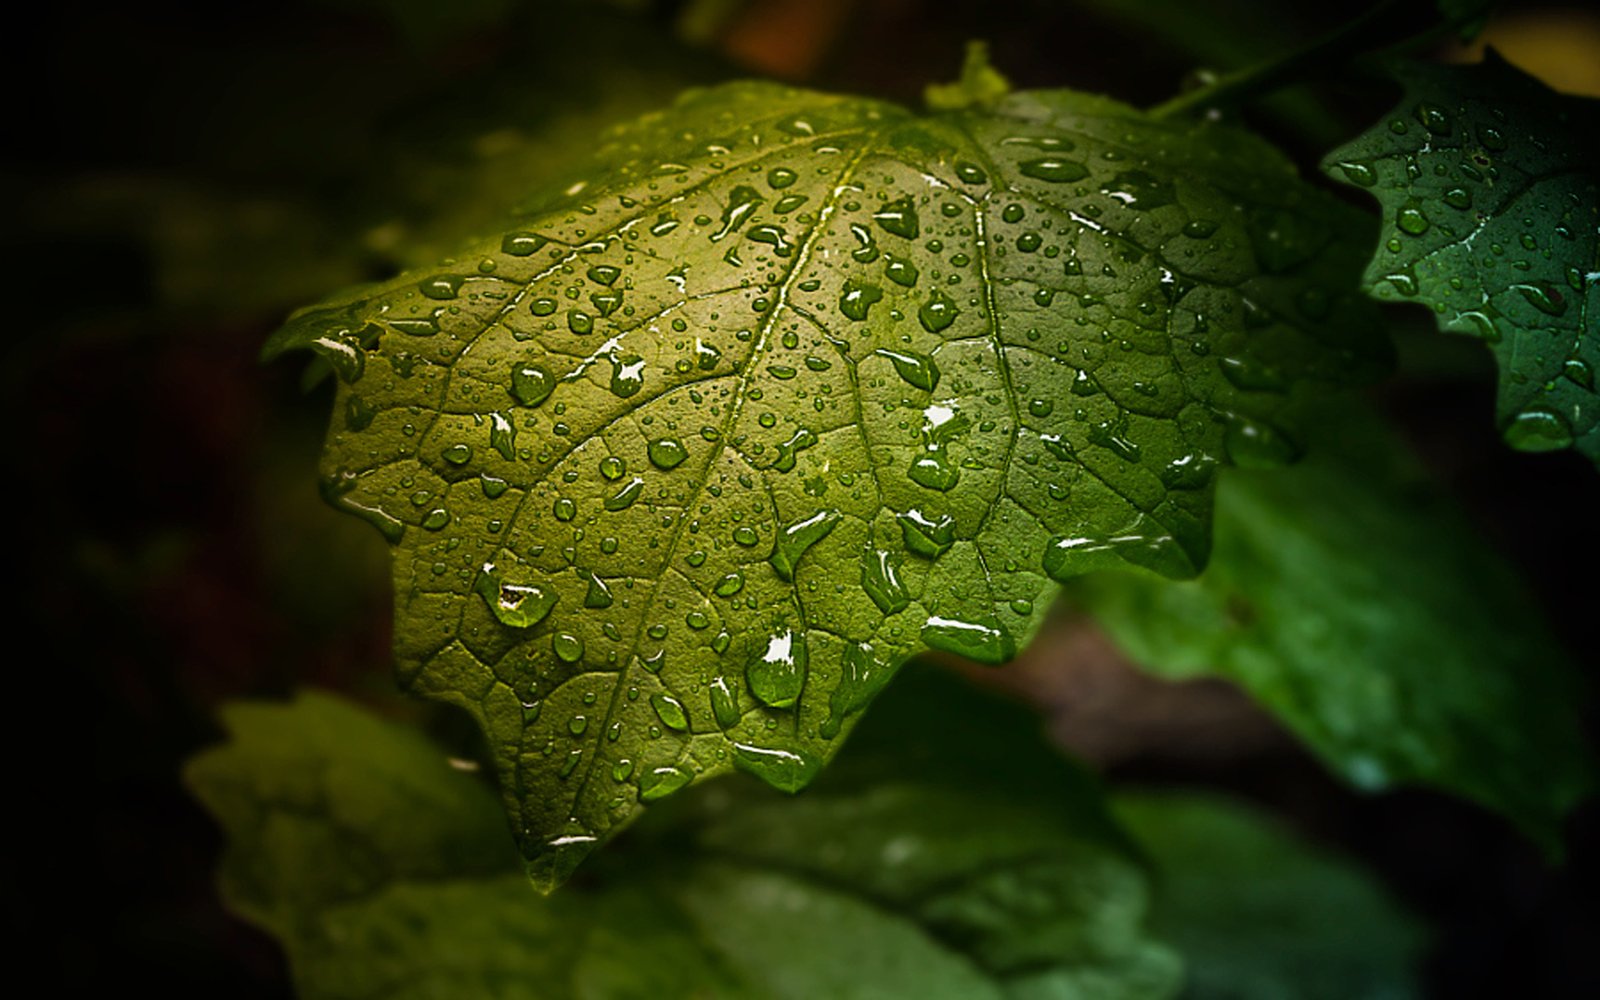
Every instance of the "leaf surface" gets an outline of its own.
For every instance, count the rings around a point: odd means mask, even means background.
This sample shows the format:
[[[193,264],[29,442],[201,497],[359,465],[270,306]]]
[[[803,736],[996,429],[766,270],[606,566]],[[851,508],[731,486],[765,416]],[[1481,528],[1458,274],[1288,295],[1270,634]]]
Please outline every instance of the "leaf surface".
[[[1419,995],[1415,977],[1426,939],[1415,919],[1403,911],[1376,880],[1349,860],[1312,847],[1256,809],[1218,797],[1187,794],[1148,792],[1117,796],[1115,814],[1148,852],[1160,875],[1151,922],[1184,953],[1187,975],[1183,995],[1192,1000],[1272,1000],[1284,997],[1318,1000],[1396,1000]]]
[[[323,694],[301,694],[292,704],[234,704],[225,713],[230,742],[191,762],[186,778],[230,836],[220,881],[228,903],[284,943],[300,995],[309,998],[713,996],[763,998],[922,996],[943,998],[1168,997],[1175,991],[1179,966],[1173,954],[1142,935],[1146,880],[1121,843],[1090,778],[1052,753],[1035,734],[1038,721],[946,679],[923,693],[897,691],[843,759],[804,799],[780,798],[750,780],[708,784],[662,811],[560,893],[545,897],[531,889],[504,834],[499,807],[481,777],[454,768],[416,732]],[[982,743],[976,750],[922,737],[928,722],[961,724]],[[994,786],[972,779],[983,770],[1004,775]]]
[[[341,376],[323,468],[326,496],[377,526],[395,544],[396,656],[406,685],[472,710],[487,731],[514,828],[536,881],[551,886],[640,808],[702,777],[740,767],[790,791],[811,780],[859,712],[908,656],[932,648],[998,664],[1034,632],[1059,578],[1126,563],[1191,575],[1206,557],[1212,476],[1220,462],[1280,462],[1296,451],[1286,412],[1306,385],[1347,378],[1377,352],[1375,327],[1352,288],[1349,218],[1257,139],[1213,125],[1155,122],[1120,104],[1068,92],[1015,93],[986,108],[920,117],[882,103],[744,83],[700,92],[616,135],[598,152],[594,175],[462,257],[297,315],[267,349],[311,348]]]
[[[1379,244],[1363,279],[1369,294],[1382,301],[1415,301],[1432,309],[1442,330],[1476,336],[1490,345],[1500,369],[1497,417],[1509,444],[1534,452],[1572,447],[1600,465],[1600,400],[1595,383],[1600,357],[1600,171],[1594,137],[1600,126],[1600,102],[1559,95],[1491,53],[1484,63],[1467,67],[1404,64],[1394,71],[1406,90],[1401,103],[1385,120],[1328,156],[1323,167],[1331,176],[1370,191],[1384,212]]]
[[[1417,782],[1451,791],[1506,814],[1547,847],[1559,850],[1562,818],[1589,786],[1587,757],[1572,706],[1578,702],[1574,669],[1515,575],[1370,414],[1349,406],[1321,421],[1330,431],[1298,466],[1281,470],[1229,470],[1218,487],[1213,558],[1196,581],[1174,582],[1130,574],[1097,574],[1072,583],[1068,599],[1089,611],[1133,659],[1160,675],[1178,678],[1216,674],[1239,684],[1294,731],[1341,776],[1365,789]]]

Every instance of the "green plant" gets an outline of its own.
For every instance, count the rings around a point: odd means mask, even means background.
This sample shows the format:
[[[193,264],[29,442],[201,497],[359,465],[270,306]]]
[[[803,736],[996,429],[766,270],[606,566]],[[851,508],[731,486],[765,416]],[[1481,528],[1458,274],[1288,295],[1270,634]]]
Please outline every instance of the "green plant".
[[[1501,421],[1512,445],[1600,456],[1595,417],[1596,176],[1577,135],[1594,105],[1551,95],[1510,68],[1408,70],[1415,92],[1374,131],[1328,156],[1331,172],[1379,194],[1385,225],[1374,256],[1368,219],[1311,182],[1262,139],[1212,116],[1372,43],[1374,14],[1322,42],[1147,111],[1072,91],[1012,91],[975,46],[959,83],[928,89],[929,112],[759,83],[713,87],[608,135],[590,161],[530,200],[509,227],[444,261],[296,314],[267,351],[311,350],[338,385],[321,486],[329,501],[373,524],[395,546],[396,656],[404,685],[473,715],[527,872],[546,891],[587,872],[590,852],[649,811],[624,860],[596,857],[590,886],[535,902],[496,845],[497,814],[477,780],[450,772],[419,739],[320,699],[233,715],[234,744],[195,763],[190,780],[237,839],[226,882],[236,904],[285,939],[308,993],[431,995],[468,976],[472,995],[742,995],[1163,996],[1176,989],[1179,959],[1143,931],[1146,884],[1132,828],[1161,860],[1187,848],[1162,830],[1219,827],[1270,856],[1281,835],[1221,804],[1138,800],[1108,811],[1095,784],[1026,737],[1028,723],[968,689],[927,681],[868,710],[906,661],[929,650],[1002,665],[1038,630],[1061,589],[1152,671],[1235,679],[1356,785],[1434,784],[1502,811],[1550,847],[1589,777],[1570,704],[1572,672],[1526,597],[1353,390],[1380,378],[1390,349],[1369,293],[1433,304],[1445,328],[1482,334],[1502,353]],[[1239,887],[1201,890],[1153,919],[1195,962],[1191,983],[1268,994],[1296,980],[1292,962],[1244,986],[1206,924],[1283,905]],[[1415,932],[1378,897],[1357,888],[1344,904],[1387,942],[1329,996],[1398,981]],[[785,804],[746,786],[677,792],[733,769],[803,797]],[[1299,954],[1259,917],[1239,932],[1247,947]],[[1294,862],[1295,877],[1324,878],[1330,862]],[[847,954],[848,970],[795,957]]]

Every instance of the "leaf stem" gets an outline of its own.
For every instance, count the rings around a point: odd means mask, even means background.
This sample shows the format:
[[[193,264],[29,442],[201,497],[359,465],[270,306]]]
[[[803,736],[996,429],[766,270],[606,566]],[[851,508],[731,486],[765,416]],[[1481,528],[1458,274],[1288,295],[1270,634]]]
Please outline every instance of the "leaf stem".
[[[1385,26],[1393,11],[1405,0],[1382,0],[1363,14],[1289,54],[1273,58],[1222,76],[1208,85],[1180,95],[1150,109],[1149,114],[1156,119],[1172,118],[1221,105],[1239,103],[1246,99],[1267,93],[1368,49],[1374,27]]]

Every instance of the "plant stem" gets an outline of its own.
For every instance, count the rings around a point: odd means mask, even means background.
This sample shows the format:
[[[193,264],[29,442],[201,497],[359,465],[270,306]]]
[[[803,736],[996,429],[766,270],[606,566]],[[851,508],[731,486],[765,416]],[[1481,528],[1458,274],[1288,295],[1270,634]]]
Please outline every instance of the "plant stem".
[[[1216,105],[1233,104],[1272,91],[1360,52],[1368,47],[1370,33],[1388,19],[1403,0],[1383,0],[1363,14],[1295,51],[1222,76],[1208,85],[1178,96],[1150,109],[1149,114],[1158,119],[1177,117]]]

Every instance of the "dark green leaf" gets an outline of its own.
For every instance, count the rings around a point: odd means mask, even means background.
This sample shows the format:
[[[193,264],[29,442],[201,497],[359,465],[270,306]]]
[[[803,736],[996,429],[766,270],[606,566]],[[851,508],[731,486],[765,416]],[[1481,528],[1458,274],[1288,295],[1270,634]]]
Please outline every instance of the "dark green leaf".
[[[1308,846],[1258,810],[1222,799],[1190,795],[1141,793],[1118,797],[1116,814],[1150,853],[1160,873],[1152,922],[1185,954],[1188,981],[1182,995],[1195,1000],[1399,1000],[1417,995],[1414,974],[1424,943],[1424,933],[1371,878],[1349,861]]]
[[[221,882],[228,902],[284,943],[302,997],[749,997],[1154,998],[1172,995],[1179,968],[1171,953],[1142,936],[1145,876],[1120,845],[1091,780],[1055,756],[1033,732],[1038,722],[947,679],[924,692],[899,693],[861,730],[862,742],[802,799],[780,798],[751,781],[715,783],[682,798],[561,893],[540,897],[519,870],[493,797],[478,777],[453,768],[417,734],[325,695],[305,694],[289,705],[238,705],[225,712],[231,741],[190,764],[188,781],[230,834]],[[922,739],[929,722],[958,722],[977,745]],[[975,768],[1005,776],[994,786],[972,780]]]
[[[890,105],[759,85],[704,90],[618,134],[600,153],[597,177],[459,258],[294,317],[267,352],[309,347],[342,377],[324,463],[326,494],[396,543],[397,657],[407,685],[470,709],[486,728],[519,838],[536,880],[553,885],[640,807],[699,778],[740,766],[792,791],[817,773],[850,723],[905,658],[928,647],[1000,663],[1034,632],[1059,580],[1094,568],[1135,564],[1183,576],[1206,558],[1211,480],[1219,462],[1279,462],[1296,450],[1284,414],[1304,384],[1348,378],[1376,334],[1347,282],[1348,218],[1257,139],[1213,125],[1155,122],[1120,104],[1066,92],[1011,94],[991,110],[917,117]]]
[[[1510,444],[1533,452],[1572,447],[1600,464],[1600,401],[1595,382],[1600,362],[1600,167],[1594,137],[1600,126],[1600,102],[1559,95],[1492,54],[1482,64],[1468,67],[1405,65],[1396,70],[1406,95],[1389,117],[1328,157],[1323,168],[1332,176],[1372,192],[1385,214],[1379,245],[1363,279],[1371,296],[1384,301],[1414,301],[1434,309],[1440,329],[1479,337],[1492,347],[1500,367],[1498,419]]]
[[[1508,815],[1549,847],[1559,846],[1560,820],[1588,785],[1586,758],[1574,713],[1573,669],[1511,571],[1368,414],[1352,407],[1326,413],[1327,441],[1313,441],[1312,457],[1289,470],[1227,472],[1218,489],[1213,560],[1198,581],[1175,583],[1129,574],[1100,574],[1073,584],[1071,599],[1089,609],[1134,660],[1167,677],[1219,675],[1238,683],[1289,726],[1338,773],[1364,789],[1419,782],[1461,794]]]

